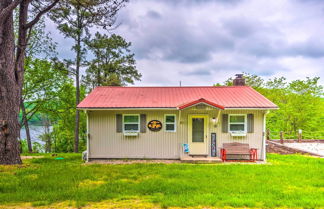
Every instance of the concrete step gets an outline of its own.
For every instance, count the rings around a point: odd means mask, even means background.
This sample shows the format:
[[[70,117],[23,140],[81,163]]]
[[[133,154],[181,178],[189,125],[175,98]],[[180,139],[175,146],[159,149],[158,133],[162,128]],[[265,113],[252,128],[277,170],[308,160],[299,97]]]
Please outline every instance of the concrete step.
[[[186,163],[195,163],[199,164],[214,163],[220,163],[223,161],[220,158],[216,157],[195,157],[189,156],[185,156],[180,158],[181,162]]]

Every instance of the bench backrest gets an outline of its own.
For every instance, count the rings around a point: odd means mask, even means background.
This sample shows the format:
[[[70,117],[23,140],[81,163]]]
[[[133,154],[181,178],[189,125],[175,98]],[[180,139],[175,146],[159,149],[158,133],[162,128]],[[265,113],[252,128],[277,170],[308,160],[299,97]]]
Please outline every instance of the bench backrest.
[[[249,149],[249,144],[243,143],[234,142],[232,143],[223,143],[223,148],[227,150],[228,151],[234,151],[249,152],[250,148]]]

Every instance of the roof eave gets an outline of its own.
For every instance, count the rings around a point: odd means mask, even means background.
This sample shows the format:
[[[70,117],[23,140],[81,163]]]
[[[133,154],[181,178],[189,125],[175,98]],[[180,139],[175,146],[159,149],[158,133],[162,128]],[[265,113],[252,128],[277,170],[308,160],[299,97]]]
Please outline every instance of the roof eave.
[[[185,108],[173,107],[77,107],[78,110],[139,110],[137,109],[146,110],[181,110],[189,108],[199,104],[203,104],[207,105],[216,109],[227,110],[276,110],[280,108],[278,107],[227,107],[221,108],[213,106],[203,102],[198,103],[194,104],[184,107]]]
[[[247,110],[245,109],[252,110],[276,110],[280,108],[278,107],[225,107],[225,110],[240,110],[244,109]]]
[[[152,110],[177,110],[177,108],[175,107],[77,107],[78,110],[135,110],[139,109]]]

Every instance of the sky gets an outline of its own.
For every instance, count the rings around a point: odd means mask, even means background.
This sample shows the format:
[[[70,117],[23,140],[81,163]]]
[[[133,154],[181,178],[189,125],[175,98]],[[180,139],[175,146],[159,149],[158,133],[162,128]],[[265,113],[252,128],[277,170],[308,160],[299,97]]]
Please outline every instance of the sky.
[[[288,80],[301,79],[317,76],[321,77],[320,83],[324,85],[324,0],[277,0],[273,1],[265,0],[132,0],[118,13],[117,22],[120,26],[112,32],[122,36],[128,41],[132,43],[131,50],[135,53],[137,70],[143,75],[141,81],[136,82],[135,86],[178,86],[180,81],[185,86],[208,86],[222,82],[238,73],[244,72],[258,75],[266,80],[271,78],[285,76]],[[52,34],[53,38],[58,44],[59,57],[64,58],[73,58],[75,54],[71,51],[72,41],[63,37],[57,30],[55,24],[48,20],[47,29]]]

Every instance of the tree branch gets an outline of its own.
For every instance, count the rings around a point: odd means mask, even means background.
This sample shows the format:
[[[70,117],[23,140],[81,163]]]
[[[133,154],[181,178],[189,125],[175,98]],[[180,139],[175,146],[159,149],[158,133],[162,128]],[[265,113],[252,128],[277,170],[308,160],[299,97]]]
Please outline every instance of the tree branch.
[[[54,2],[38,13],[35,18],[25,25],[24,28],[26,29],[30,28],[36,24],[40,19],[42,15],[43,15],[52,9],[59,1],[60,0],[55,0]]]
[[[7,17],[19,4],[20,2],[21,4],[22,0],[16,0],[14,1],[5,8],[2,11],[1,9],[0,16],[0,23],[3,23],[7,18]]]

